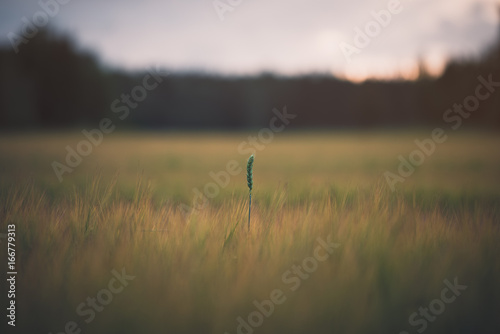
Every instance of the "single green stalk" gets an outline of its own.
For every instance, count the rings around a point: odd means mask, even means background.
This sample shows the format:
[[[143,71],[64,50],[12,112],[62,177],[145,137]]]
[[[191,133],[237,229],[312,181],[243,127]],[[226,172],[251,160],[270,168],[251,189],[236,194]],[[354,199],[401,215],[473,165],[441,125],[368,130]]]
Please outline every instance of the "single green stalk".
[[[248,226],[248,232],[250,228],[251,210],[251,204],[252,194],[251,194],[253,186],[253,171],[254,155],[252,154],[249,158],[247,164],[247,182],[249,190],[249,207]]]

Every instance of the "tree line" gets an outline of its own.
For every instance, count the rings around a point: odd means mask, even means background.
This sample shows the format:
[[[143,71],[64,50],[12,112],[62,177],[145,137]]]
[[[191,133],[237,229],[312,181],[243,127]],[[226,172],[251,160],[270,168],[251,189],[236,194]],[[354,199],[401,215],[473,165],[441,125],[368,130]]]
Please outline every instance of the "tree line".
[[[132,106],[124,122],[128,127],[182,129],[240,129],[265,126],[272,115],[272,109],[286,105],[290,111],[298,115],[292,126],[296,128],[352,128],[432,126],[442,124],[445,113],[455,105],[465,103],[468,97],[474,95],[480,78],[500,83],[500,42],[490,48],[477,60],[450,60],[440,77],[432,77],[422,68],[418,79],[411,81],[401,80],[383,81],[369,80],[362,83],[354,83],[327,75],[309,75],[293,77],[281,77],[270,73],[245,77],[222,76],[199,73],[156,73],[161,77],[154,89],[146,90],[147,97]],[[20,46],[17,54],[12,50],[0,48],[0,127],[5,129],[74,127],[84,125],[95,125],[103,118],[115,114],[117,105],[114,101],[119,100],[144,82],[152,88],[154,81],[144,81],[149,72],[133,73],[105,68],[91,54],[79,52],[70,38],[49,30],[42,30],[27,43]],[[493,91],[467,116],[467,126],[500,128],[500,93]],[[490,88],[500,90],[494,83]],[[136,89],[136,96],[144,90]]]

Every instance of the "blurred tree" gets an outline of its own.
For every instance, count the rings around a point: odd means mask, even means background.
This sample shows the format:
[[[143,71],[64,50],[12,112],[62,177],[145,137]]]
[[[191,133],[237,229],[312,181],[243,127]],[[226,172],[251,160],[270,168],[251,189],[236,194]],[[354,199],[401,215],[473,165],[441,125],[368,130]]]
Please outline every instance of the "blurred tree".
[[[49,30],[41,30],[29,43],[20,46],[18,55],[11,51],[2,51],[1,65],[2,101],[0,112],[3,120],[8,121],[17,119],[27,124],[37,123],[42,126],[66,126],[81,123],[97,122],[102,116],[107,108],[108,99],[105,78],[94,59],[89,55],[78,54],[75,50],[73,43],[66,37],[57,35]],[[21,111],[22,116],[16,116]]]
[[[300,116],[292,122],[291,127],[313,128],[342,127],[434,126],[443,124],[443,113],[455,103],[460,103],[476,89],[479,75],[492,75],[496,81],[500,80],[500,33],[496,43],[480,60],[451,60],[440,77],[433,78],[421,61],[418,79],[414,81],[395,80],[382,82],[373,80],[356,84],[325,75],[312,75],[284,78],[267,73],[253,77],[221,77],[196,73],[180,73],[164,76],[161,84],[153,91],[148,92],[147,98],[134,108],[123,122],[129,126],[183,128],[229,128],[234,129],[268,126],[273,107],[280,109],[286,104],[290,112]],[[35,126],[49,127],[68,126],[85,123],[95,124],[103,117],[118,118],[110,109],[111,102],[130,92],[134,86],[141,85],[146,74],[104,70],[91,55],[78,52],[71,40],[50,30],[42,30],[26,44],[21,46],[18,55],[11,50],[0,50],[0,125],[4,127]],[[480,107],[464,124],[475,126],[500,126],[500,93],[480,103]]]

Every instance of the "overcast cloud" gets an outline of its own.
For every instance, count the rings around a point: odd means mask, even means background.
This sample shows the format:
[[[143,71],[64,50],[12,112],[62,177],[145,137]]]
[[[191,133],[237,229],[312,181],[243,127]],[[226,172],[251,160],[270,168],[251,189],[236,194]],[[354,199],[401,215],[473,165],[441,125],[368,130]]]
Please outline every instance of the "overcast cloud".
[[[274,1],[244,0],[230,12],[226,12],[224,21],[220,20],[211,0],[132,1],[128,0],[72,0],[67,4],[61,6],[59,14],[51,19],[51,25],[73,36],[81,47],[94,52],[105,64],[131,69],[140,69],[156,64],[172,69],[199,69],[224,73],[243,74],[270,71],[288,74],[311,72],[326,72],[349,77],[372,75],[391,75],[415,66],[417,59],[422,58],[437,68],[448,57],[477,55],[495,40],[498,30],[498,0],[401,0],[402,9],[370,44],[348,62],[339,48],[340,42],[353,43],[354,27],[363,28],[372,18],[369,12],[386,9],[388,1],[346,0],[339,1],[315,0],[280,0]],[[41,8],[37,1],[3,0],[0,5],[0,43],[9,45],[8,32],[20,32],[22,16],[30,18]]]

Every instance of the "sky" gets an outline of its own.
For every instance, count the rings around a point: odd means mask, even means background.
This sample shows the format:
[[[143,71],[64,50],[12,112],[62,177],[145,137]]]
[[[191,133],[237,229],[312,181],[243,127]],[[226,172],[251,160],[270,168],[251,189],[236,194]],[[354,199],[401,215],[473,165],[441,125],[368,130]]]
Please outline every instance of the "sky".
[[[94,53],[104,65],[131,70],[141,70],[155,65],[174,71],[195,70],[233,75],[243,75],[270,72],[286,75],[313,73],[331,74],[359,82],[369,77],[382,78],[402,77],[410,79],[416,75],[419,61],[423,61],[432,73],[438,74],[449,57],[476,57],[499,38],[500,0],[336,0],[171,0],[167,1],[151,0],[136,1],[128,0],[0,0],[0,44],[11,47],[12,32],[22,37],[23,17],[41,27],[44,22],[43,6],[53,15],[44,14],[50,26],[73,37],[79,48]],[[380,23],[374,19],[378,14]]]

